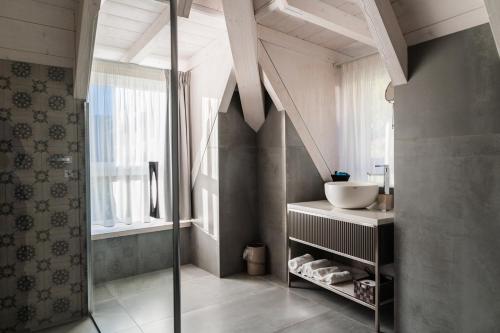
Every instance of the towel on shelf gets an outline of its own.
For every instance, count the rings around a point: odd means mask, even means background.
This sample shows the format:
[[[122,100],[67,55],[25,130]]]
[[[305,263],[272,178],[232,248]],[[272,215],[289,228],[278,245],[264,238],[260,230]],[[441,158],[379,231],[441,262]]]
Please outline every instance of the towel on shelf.
[[[294,258],[288,261],[288,266],[290,270],[291,271],[296,272],[300,271],[298,270],[306,263],[311,262],[315,259],[309,254],[304,254],[304,255]]]
[[[351,272],[347,271],[336,271],[338,272],[334,272],[330,273],[323,277],[322,282],[324,282],[327,284],[331,285],[340,283],[352,280],[352,276]]]
[[[320,281],[327,275],[331,273],[337,272],[339,271],[339,267],[335,266],[330,266],[332,267],[325,267],[317,269],[312,272],[312,278],[316,280]]]
[[[320,259],[318,260],[317,260],[306,263],[300,268],[299,273],[307,277],[312,277],[313,275],[313,271],[318,269],[320,268],[332,266],[332,262],[330,260],[324,259]]]
[[[354,267],[348,266],[339,266],[339,271],[347,271],[351,273],[353,279],[357,280],[362,279],[369,277],[369,275],[367,272],[362,269]]]

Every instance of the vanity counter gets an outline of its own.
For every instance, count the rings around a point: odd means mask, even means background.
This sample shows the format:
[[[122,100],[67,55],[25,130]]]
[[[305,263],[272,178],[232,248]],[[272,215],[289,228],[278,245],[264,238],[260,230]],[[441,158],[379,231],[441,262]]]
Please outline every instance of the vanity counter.
[[[287,205],[288,211],[292,211],[304,213],[333,219],[361,225],[371,226],[373,227],[393,223],[394,221],[394,211],[385,212],[367,209],[343,209],[334,207],[326,200],[322,200],[320,201],[316,201],[296,203],[291,203]]]

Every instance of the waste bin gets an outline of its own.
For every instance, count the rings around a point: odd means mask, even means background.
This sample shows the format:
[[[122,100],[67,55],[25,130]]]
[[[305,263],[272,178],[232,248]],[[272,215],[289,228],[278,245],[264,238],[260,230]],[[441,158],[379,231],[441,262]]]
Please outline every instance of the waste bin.
[[[265,244],[255,242],[257,243],[252,243],[248,244],[244,251],[243,255],[243,259],[247,261],[247,271],[249,275],[265,275],[265,265],[266,253]]]

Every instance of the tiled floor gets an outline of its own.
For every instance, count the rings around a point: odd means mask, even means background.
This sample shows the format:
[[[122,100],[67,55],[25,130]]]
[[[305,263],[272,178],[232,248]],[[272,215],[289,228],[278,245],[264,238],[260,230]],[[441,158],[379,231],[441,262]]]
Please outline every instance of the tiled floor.
[[[216,333],[231,332],[313,332],[317,333],[328,332],[372,332],[373,312],[357,304],[322,290],[303,288],[288,289],[284,284],[265,277],[252,277],[241,275],[220,279],[192,265],[184,265],[182,269],[182,331],[186,333],[197,332],[212,332]],[[163,270],[129,278],[117,280],[98,286],[95,291],[96,306],[94,312],[94,317],[103,333],[164,333],[173,331],[172,308],[172,279],[170,270]],[[46,333],[95,333],[89,320],[45,332]],[[382,332],[392,332],[392,324],[388,325],[392,320],[392,305],[384,310]]]

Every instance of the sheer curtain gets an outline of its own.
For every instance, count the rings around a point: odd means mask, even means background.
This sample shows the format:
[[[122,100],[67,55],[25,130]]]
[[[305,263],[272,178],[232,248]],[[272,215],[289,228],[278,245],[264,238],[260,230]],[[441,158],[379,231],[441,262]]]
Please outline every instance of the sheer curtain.
[[[373,166],[377,164],[389,164],[391,171],[391,183],[393,184],[394,151],[393,106],[385,100],[385,90],[390,80],[379,54],[341,65],[339,69],[340,81],[337,114],[337,129],[339,148],[339,169],[351,173],[351,180],[371,180],[382,184],[384,178],[380,177],[370,179],[367,172],[377,172]]]
[[[107,226],[112,226],[119,222],[127,224],[149,221],[149,161],[159,162],[159,179],[160,217],[164,217],[166,212],[163,198],[170,193],[165,191],[164,180],[166,170],[167,108],[167,83],[163,71],[132,65],[98,61],[94,63],[89,95],[90,169],[90,187],[92,214],[92,223]]]

